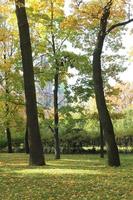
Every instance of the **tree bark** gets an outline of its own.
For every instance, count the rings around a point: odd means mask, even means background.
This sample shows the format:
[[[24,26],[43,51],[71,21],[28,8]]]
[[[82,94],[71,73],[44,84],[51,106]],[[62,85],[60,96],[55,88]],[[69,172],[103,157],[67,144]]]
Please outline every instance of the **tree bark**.
[[[29,164],[32,165],[43,165],[45,164],[43,151],[43,147],[41,141],[39,126],[38,119],[37,109],[36,100],[36,96],[34,79],[33,64],[32,53],[30,37],[29,28],[25,6],[25,0],[17,0],[15,1],[16,5],[16,13],[18,24],[20,41],[20,45],[22,58],[23,69],[24,85],[25,92],[26,106],[26,110],[27,118],[29,129],[29,137],[30,155]]]
[[[107,150],[108,162],[109,166],[120,166],[120,162],[118,150],[115,139],[115,136],[113,126],[107,107],[104,94],[103,84],[101,68],[101,56],[104,42],[106,34],[107,22],[108,18],[110,14],[110,10],[112,3],[112,1],[109,1],[105,7],[103,11],[103,14],[101,18],[100,27],[97,39],[97,42],[94,50],[93,57],[93,73],[94,87],[96,99],[96,102],[100,120],[104,131],[104,137]]]

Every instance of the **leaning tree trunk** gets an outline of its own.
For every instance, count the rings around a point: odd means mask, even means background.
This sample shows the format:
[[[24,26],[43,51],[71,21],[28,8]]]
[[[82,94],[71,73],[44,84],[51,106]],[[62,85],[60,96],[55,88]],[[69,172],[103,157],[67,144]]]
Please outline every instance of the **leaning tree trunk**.
[[[111,166],[120,166],[120,161],[119,156],[118,149],[116,144],[114,131],[112,123],[107,107],[104,94],[103,84],[101,68],[101,57],[103,46],[104,40],[105,40],[107,24],[107,21],[110,14],[110,10],[112,3],[112,1],[110,0],[105,7],[103,11],[103,16],[102,14],[100,25],[100,29],[98,34],[97,41],[93,55],[93,73],[94,87],[96,99],[96,102],[98,110],[100,120],[103,128],[105,141],[106,147],[107,148],[108,164]]]
[[[106,105],[105,98],[104,94],[102,77],[101,72],[101,62],[100,58],[99,49],[95,49],[95,51],[93,57],[93,72],[94,86],[96,98],[96,102],[98,110],[99,116],[104,132],[104,136],[107,150],[108,158],[108,164],[111,166],[119,166],[120,164],[118,149],[116,144],[115,139],[114,131],[111,119]]]
[[[25,92],[26,106],[26,110],[27,118],[29,129],[29,136],[30,156],[30,161],[29,161],[31,165],[43,165],[46,163],[44,162],[43,147],[41,141],[40,132],[39,127],[37,110],[36,99],[35,86],[34,79],[33,64],[32,53],[30,37],[29,28],[25,6],[25,0],[17,0],[15,1],[16,5],[16,13],[18,24],[19,31],[20,43],[22,59],[23,68],[24,86]]]

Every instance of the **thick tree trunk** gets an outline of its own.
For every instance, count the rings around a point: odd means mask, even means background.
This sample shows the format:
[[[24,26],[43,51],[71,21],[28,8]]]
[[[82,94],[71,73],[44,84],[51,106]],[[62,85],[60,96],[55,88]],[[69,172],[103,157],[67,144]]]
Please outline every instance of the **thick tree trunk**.
[[[26,123],[25,137],[24,141],[25,145],[25,151],[28,155],[30,150],[29,148],[29,144],[28,133],[28,123]]]
[[[100,157],[103,158],[104,158],[104,139],[103,130],[101,122],[100,123]]]
[[[43,147],[41,141],[40,132],[39,127],[37,110],[36,99],[35,87],[34,78],[33,65],[32,54],[30,36],[29,31],[29,27],[25,6],[25,1],[23,0],[17,0],[15,1],[16,5],[16,12],[18,23],[19,33],[20,39],[20,43],[22,58],[23,69],[24,85],[25,92],[26,106],[26,110],[27,118],[29,129],[29,136],[30,156],[30,161],[29,161],[31,165],[43,165],[46,163],[44,162]]]
[[[12,142],[10,128],[8,126],[6,129],[7,141],[8,153],[13,153],[12,146]]]
[[[104,94],[103,84],[101,68],[101,57],[103,46],[104,40],[105,40],[107,24],[107,21],[110,14],[110,10],[112,3],[112,1],[110,0],[105,7],[103,11],[103,16],[101,17],[100,28],[97,39],[97,41],[93,55],[93,73],[94,87],[96,99],[96,102],[100,120],[103,128],[104,133],[104,137],[107,150],[108,160],[108,164],[111,166],[118,166],[120,165],[120,161],[119,156],[118,149],[116,144],[114,131],[113,126],[107,107]]]

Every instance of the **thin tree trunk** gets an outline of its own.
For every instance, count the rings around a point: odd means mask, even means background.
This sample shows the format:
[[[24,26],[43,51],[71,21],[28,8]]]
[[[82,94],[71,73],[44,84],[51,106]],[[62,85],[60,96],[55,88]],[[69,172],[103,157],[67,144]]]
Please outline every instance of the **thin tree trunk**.
[[[9,88],[9,81],[8,79],[9,71],[7,72],[5,72],[5,91],[6,97],[5,102],[6,118],[6,126],[5,130],[7,138],[7,141],[8,153],[12,153],[13,152],[12,147],[12,143],[11,132],[9,126],[9,121],[8,117],[9,113],[9,109],[8,98],[10,93]],[[4,60],[5,65],[6,63],[6,58],[7,60],[6,53],[6,43],[4,43],[4,56],[3,54]]]
[[[53,23],[54,19],[53,12],[54,14],[54,9],[53,4],[54,4],[51,0],[51,29],[52,27],[51,32],[52,46],[54,57],[55,55],[55,69],[54,86],[54,132],[55,148],[55,159],[60,159],[60,149],[59,132],[59,119],[58,102],[58,95],[59,79],[59,65],[58,61],[56,57],[56,51],[55,42],[55,38],[52,28],[53,30]]]
[[[29,129],[29,136],[30,156],[29,163],[32,165],[43,165],[45,164],[43,151],[43,147],[41,141],[39,126],[38,119],[37,109],[36,100],[36,96],[34,79],[33,64],[32,53],[30,37],[29,28],[25,6],[25,1],[23,0],[17,0],[15,1],[16,5],[16,13],[18,24],[20,41],[20,45],[22,58],[23,69],[24,85],[25,92],[26,106],[26,110],[27,118]]]
[[[7,140],[8,152],[9,153],[13,153],[12,146],[12,142],[10,128],[8,126],[6,129]]]
[[[11,132],[9,126],[9,121],[8,117],[9,113],[9,106],[7,101],[7,97],[9,94],[8,81],[8,77],[7,73],[5,73],[5,77],[6,87],[5,85],[6,89],[6,101],[5,105],[6,111],[6,131],[7,139],[8,149],[8,153],[12,153],[13,152],[12,147],[12,143]]]
[[[25,142],[25,151],[28,155],[30,150],[29,148],[29,144],[28,133],[28,123],[26,123],[25,137],[24,144]]]
[[[104,158],[104,139],[103,130],[101,122],[100,123],[100,157],[103,158]]]
[[[94,87],[96,99],[96,102],[100,120],[104,131],[104,134],[105,142],[107,150],[108,162],[109,166],[120,166],[120,162],[118,150],[115,139],[115,136],[113,126],[107,107],[104,94],[103,84],[101,68],[101,57],[103,46],[104,40],[105,40],[107,24],[107,21],[110,14],[110,8],[112,4],[112,1],[109,1],[105,7],[103,11],[103,16],[101,17],[100,28],[97,39],[97,43],[93,54],[93,73]]]
[[[59,131],[58,127],[59,123],[58,108],[58,70],[55,76],[55,81],[54,88],[55,86],[54,93],[54,131],[55,147],[55,159],[60,159],[60,149],[59,138],[58,129]]]

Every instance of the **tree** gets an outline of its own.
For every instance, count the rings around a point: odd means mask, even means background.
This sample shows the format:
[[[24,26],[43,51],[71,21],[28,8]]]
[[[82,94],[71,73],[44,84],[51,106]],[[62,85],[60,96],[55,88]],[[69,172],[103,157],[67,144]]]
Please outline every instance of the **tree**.
[[[50,80],[53,84],[54,89],[53,96],[53,112],[54,110],[53,119],[53,123],[55,146],[55,158],[58,159],[60,158],[60,150],[59,129],[60,120],[59,117],[59,88],[61,84],[65,79],[66,82],[66,77],[68,66],[64,61],[65,60],[64,55],[64,51],[63,51],[66,47],[65,43],[69,38],[71,35],[71,29],[64,29],[63,24],[65,20],[64,5],[64,0],[57,1],[51,0],[49,0],[45,2],[36,2],[36,6],[33,6],[33,4],[31,1],[31,5],[29,9],[32,13],[33,20],[38,19],[38,21],[33,25],[38,27],[35,31],[38,35],[41,42],[40,48],[42,45],[47,47],[46,48],[45,50],[42,46],[41,51],[41,52],[46,59],[48,63],[47,67],[49,72],[49,74],[43,74],[43,80],[41,77],[40,82],[40,86],[44,80],[47,80],[50,76],[52,80]],[[47,71],[46,67],[44,71]],[[37,77],[39,77],[38,74]]]
[[[130,17],[128,20],[123,22],[118,21],[126,19],[127,14],[126,13],[126,8],[128,1],[97,1],[93,2],[93,1],[80,1],[75,0],[73,4],[75,9],[74,8],[74,13],[76,17],[78,26],[80,31],[80,35],[78,35],[79,38],[77,46],[80,47],[82,42],[82,48],[84,51],[88,51],[88,56],[93,56],[92,62],[93,74],[94,87],[96,99],[97,106],[100,120],[104,133],[105,142],[107,147],[108,159],[108,164],[111,166],[119,166],[120,163],[117,146],[115,141],[115,137],[112,122],[107,108],[104,91],[105,85],[107,81],[105,74],[103,72],[104,58],[103,51],[104,49],[104,53],[107,49],[114,50],[114,52],[118,51],[121,46],[120,42],[117,48],[115,42],[118,42],[114,39],[121,36],[121,31],[118,31],[117,27],[123,26],[133,21]],[[112,72],[116,70],[116,65],[112,65],[113,71],[110,70],[110,65],[108,68],[109,74],[113,74]],[[114,45],[110,44],[114,41]],[[108,62],[105,62],[108,67]],[[110,31],[113,33],[109,35]],[[91,45],[91,51],[90,48],[90,43]],[[107,37],[105,36],[110,35]]]
[[[105,39],[107,25],[107,21],[110,14],[110,10],[112,3],[112,1],[109,1],[105,7],[104,6],[103,14],[101,18],[100,25],[100,29],[98,33],[97,42],[93,55],[93,76],[95,93],[96,97],[96,101],[99,115],[102,126],[104,131],[104,135],[107,149],[108,159],[108,164],[111,166],[119,166],[120,164],[118,149],[115,141],[115,137],[113,127],[108,110],[106,105],[103,87],[103,84],[101,72],[101,57],[104,39]]]
[[[124,23],[120,23],[112,25],[109,29],[107,29],[108,21],[108,20],[110,16],[110,12],[113,2],[112,0],[109,0],[103,9],[103,13],[100,19],[100,26],[97,38],[97,43],[94,50],[93,57],[93,72],[94,86],[98,111],[101,123],[104,131],[104,135],[107,149],[108,159],[108,164],[111,166],[118,166],[120,165],[120,161],[119,157],[118,150],[115,140],[115,136],[112,122],[106,105],[103,87],[103,83],[101,71],[101,56],[105,38],[107,34],[113,30],[115,28],[119,26],[125,25],[127,22],[126,22]],[[127,21],[129,22],[128,23],[132,21]]]
[[[32,54],[31,43],[30,38],[29,27],[25,6],[25,1],[23,0],[17,0],[19,1],[15,1],[16,7],[16,13],[18,24],[19,31],[20,43],[22,58],[23,69],[24,85],[25,93],[27,118],[29,130],[29,136],[30,156],[30,164],[33,165],[43,165],[45,164],[43,152],[43,149],[41,141],[40,132],[39,128],[37,111],[36,98],[35,88],[34,79],[33,65]]]
[[[9,18],[10,20],[12,19],[12,15],[9,16],[10,11],[9,10],[9,6],[6,6],[3,14],[3,10],[2,8],[1,17],[1,23],[0,27],[2,31],[3,29],[1,36],[0,45],[1,49],[0,54],[1,59],[0,64],[0,75],[1,95],[1,101],[3,101],[4,105],[3,114],[4,121],[2,118],[1,122],[2,121],[5,128],[6,138],[7,136],[7,141],[8,153],[12,153],[13,152],[12,147],[11,125],[11,116],[13,113],[12,109],[10,108],[12,107],[10,102],[9,102],[13,96],[13,94],[12,94],[15,88],[13,82],[12,77],[16,72],[14,73],[12,69],[13,67],[13,61],[16,60],[17,60],[17,53],[14,51],[17,49],[15,45],[15,40],[14,27],[11,26],[8,22]],[[3,3],[2,7],[4,5],[4,1]]]
[[[52,46],[53,54],[55,57],[55,68],[54,85],[54,130],[55,146],[55,157],[56,159],[60,159],[60,153],[59,136],[59,120],[58,103],[58,95],[59,79],[59,65],[60,65],[56,57],[56,53],[55,40],[55,36],[53,31],[54,25],[53,27],[54,17],[54,3],[55,2],[51,1],[51,36]]]

